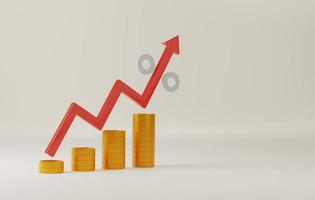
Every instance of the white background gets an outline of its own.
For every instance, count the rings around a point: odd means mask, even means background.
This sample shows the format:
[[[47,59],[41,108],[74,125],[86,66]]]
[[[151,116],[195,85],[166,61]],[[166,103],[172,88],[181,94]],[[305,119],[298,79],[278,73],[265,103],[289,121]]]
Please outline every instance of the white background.
[[[112,199],[278,199],[315,199],[315,170],[315,77],[315,2],[306,0],[271,0],[143,1],[26,0],[0,0],[0,199],[7,199]],[[172,58],[166,70],[177,72],[181,81],[180,89],[173,93],[166,92],[160,83],[146,111],[125,97],[121,97],[105,126],[112,129],[126,129],[128,134],[127,169],[122,171],[100,171],[100,155],[98,153],[97,173],[70,173],[70,149],[75,146],[95,146],[100,153],[100,132],[79,119],[74,123],[55,157],[64,160],[67,173],[56,176],[38,175],[38,160],[50,158],[43,152],[71,102],[76,102],[96,115],[116,79],[121,79],[141,92],[149,78],[138,71],[136,61],[142,53],[148,53],[158,60],[164,48],[160,43],[176,35],[180,35],[181,54]],[[130,143],[131,115],[136,112],[148,112],[157,114],[157,168],[144,170],[130,168]]]

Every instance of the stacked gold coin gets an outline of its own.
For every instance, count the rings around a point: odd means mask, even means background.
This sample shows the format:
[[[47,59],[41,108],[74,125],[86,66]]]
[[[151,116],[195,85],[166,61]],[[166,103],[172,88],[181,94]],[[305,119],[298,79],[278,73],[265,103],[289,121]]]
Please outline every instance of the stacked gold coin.
[[[39,163],[39,173],[47,174],[51,174],[62,173],[64,172],[64,162],[60,160],[41,160]]]
[[[155,154],[155,114],[133,114],[133,167],[154,167],[155,159],[154,160]]]
[[[95,171],[95,148],[87,147],[74,147],[76,148],[72,148],[72,171]]]
[[[121,130],[104,130],[102,134],[102,145],[103,149],[102,156],[102,165],[103,169],[124,169],[125,167],[125,131]]]

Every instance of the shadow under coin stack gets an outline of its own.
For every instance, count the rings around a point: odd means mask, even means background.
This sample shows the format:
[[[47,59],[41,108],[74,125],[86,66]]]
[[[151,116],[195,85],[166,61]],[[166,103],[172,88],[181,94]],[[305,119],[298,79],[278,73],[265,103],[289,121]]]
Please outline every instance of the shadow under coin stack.
[[[95,171],[95,148],[87,147],[74,147],[76,148],[72,148],[72,171]]]
[[[50,174],[63,173],[64,171],[64,162],[60,160],[41,160],[39,163],[39,173],[46,174]]]
[[[155,154],[155,114],[133,114],[133,167],[154,167],[155,163],[155,158],[154,160]]]
[[[125,167],[125,131],[121,130],[104,130],[102,134],[102,146],[103,150],[102,154],[102,168],[105,169],[124,169]]]

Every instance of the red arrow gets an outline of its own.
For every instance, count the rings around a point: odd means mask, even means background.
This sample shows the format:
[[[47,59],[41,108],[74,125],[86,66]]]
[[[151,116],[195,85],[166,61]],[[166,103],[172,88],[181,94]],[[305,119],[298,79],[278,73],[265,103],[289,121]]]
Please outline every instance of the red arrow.
[[[163,43],[165,47],[164,51],[142,94],[142,95],[137,92],[129,86],[120,80],[116,80],[111,90],[99,112],[97,116],[93,115],[76,103],[72,103],[68,109],[64,117],[45,151],[49,156],[54,156],[67,132],[70,127],[76,116],[80,117],[90,124],[101,131],[110,114],[113,108],[121,93],[123,93],[129,97],[142,107],[145,109],[156,88],[173,54],[179,54],[179,35]]]

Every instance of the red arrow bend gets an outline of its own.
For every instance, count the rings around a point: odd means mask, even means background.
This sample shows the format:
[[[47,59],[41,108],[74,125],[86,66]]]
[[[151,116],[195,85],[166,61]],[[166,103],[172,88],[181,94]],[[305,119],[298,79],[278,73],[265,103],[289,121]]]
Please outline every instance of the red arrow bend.
[[[163,43],[165,47],[164,51],[161,57],[142,94],[142,95],[137,92],[129,86],[120,80],[116,80],[111,90],[99,112],[97,117],[90,113],[79,105],[75,103],[71,103],[64,117],[50,142],[44,152],[51,156],[54,156],[67,132],[70,127],[76,116],[80,117],[90,124],[101,131],[110,114],[113,108],[121,93],[123,93],[129,97],[142,107],[145,109],[166,68],[173,54],[179,54],[179,36],[177,36]]]

